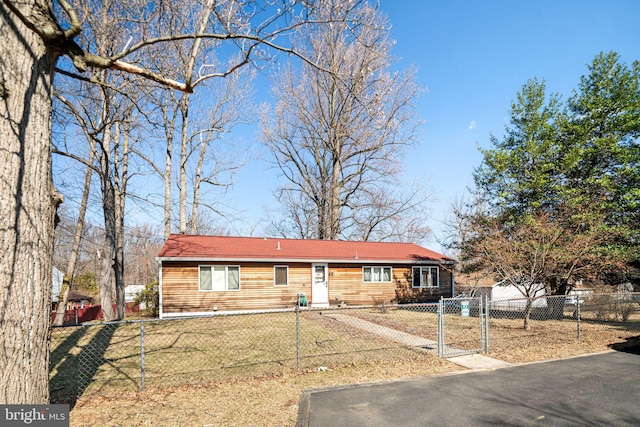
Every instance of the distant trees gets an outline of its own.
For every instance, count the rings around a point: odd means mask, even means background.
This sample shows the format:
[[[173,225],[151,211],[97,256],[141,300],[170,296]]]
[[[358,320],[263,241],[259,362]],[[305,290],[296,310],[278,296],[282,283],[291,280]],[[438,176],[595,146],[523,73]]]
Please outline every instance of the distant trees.
[[[263,117],[262,135],[286,181],[276,192],[282,210],[281,215],[273,219],[273,228],[277,234],[302,238],[331,239],[400,239],[410,229],[421,238],[430,230],[420,222],[427,197],[423,186],[408,187],[401,191],[398,184],[403,149],[415,142],[418,120],[412,104],[420,92],[413,69],[392,72],[391,40],[386,19],[374,8],[364,4],[358,8],[359,22],[320,28],[310,27],[308,31],[296,39],[296,44],[308,57],[316,59],[317,68],[303,64],[302,70],[286,68],[281,72],[274,90],[276,105],[273,113]],[[314,12],[312,19],[342,21],[345,12],[332,0]],[[412,226],[394,228],[401,220]]]
[[[621,63],[617,54],[613,52],[596,56],[579,86],[565,104],[558,95],[546,95],[544,82],[534,79],[525,84],[512,105],[509,124],[502,139],[491,136],[493,147],[482,151],[484,161],[474,172],[475,186],[472,202],[454,208],[456,237],[450,240],[450,246],[460,251],[460,259],[468,271],[483,271],[497,280],[546,285],[548,293],[565,294],[572,283],[581,278],[596,282],[634,279],[640,259],[640,145],[640,63],[636,60],[630,68]]]
[[[104,266],[99,263],[101,253],[105,251],[105,231],[103,227],[89,220],[82,222],[82,230],[78,235],[78,230],[81,220],[72,216],[70,210],[66,207],[61,213],[61,220],[59,225],[56,229],[54,265],[66,272],[65,280],[62,294],[67,293],[67,287],[72,292],[98,298],[100,291],[98,285],[99,276],[104,274]],[[125,228],[124,261],[125,283],[142,285],[157,282],[158,278],[157,262],[155,258],[164,242],[160,228],[146,224],[139,224]],[[59,300],[58,306],[61,317],[63,315],[66,300]],[[73,266],[73,275],[68,273]],[[111,283],[112,289],[115,284]]]

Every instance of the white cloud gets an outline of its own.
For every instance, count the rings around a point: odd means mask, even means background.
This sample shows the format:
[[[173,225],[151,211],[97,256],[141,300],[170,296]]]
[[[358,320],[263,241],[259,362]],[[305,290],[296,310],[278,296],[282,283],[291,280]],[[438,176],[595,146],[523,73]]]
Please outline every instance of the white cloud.
[[[469,125],[468,128],[470,130],[472,130],[476,128],[477,124],[478,123],[474,120],[472,120]]]

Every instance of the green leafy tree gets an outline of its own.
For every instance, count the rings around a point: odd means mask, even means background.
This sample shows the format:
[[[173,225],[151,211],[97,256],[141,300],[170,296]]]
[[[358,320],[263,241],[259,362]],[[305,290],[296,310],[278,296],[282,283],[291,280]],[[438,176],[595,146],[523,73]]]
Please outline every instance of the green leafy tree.
[[[640,256],[638,245],[640,238],[640,147],[638,139],[640,135],[640,62],[635,61],[630,68],[621,62],[618,53],[610,52],[597,55],[589,67],[589,74],[582,77],[578,88],[567,102],[568,120],[562,125],[565,179],[565,199],[576,205],[591,205],[590,213],[606,217],[607,232],[616,237],[605,249],[636,264]]]
[[[597,55],[579,85],[565,105],[557,94],[546,96],[544,81],[529,80],[518,94],[510,112],[511,119],[502,139],[491,136],[492,147],[482,151],[484,161],[475,171],[476,195],[470,208],[456,210],[457,237],[450,245],[461,251],[461,257],[469,270],[484,271],[500,281],[514,276],[521,283],[544,283],[550,293],[564,294],[573,279],[583,278],[613,283],[629,279],[638,264],[638,243],[640,239],[640,172],[638,138],[640,131],[640,66],[636,60],[631,68],[621,63],[617,53]],[[544,274],[528,266],[529,262],[544,266]]]
[[[527,82],[512,103],[511,108],[509,125],[505,127],[505,135],[501,140],[492,135],[490,139],[494,148],[481,150],[484,157],[483,162],[474,173],[476,187],[493,211],[505,220],[513,222],[539,211],[550,211],[557,205],[559,188],[558,172],[561,147],[558,143],[559,137],[560,97],[554,94],[547,98],[545,82],[532,79]]]
[[[97,283],[96,274],[92,271],[86,271],[81,274],[74,279],[74,284],[78,292],[88,294],[93,296],[97,296],[99,291]]]

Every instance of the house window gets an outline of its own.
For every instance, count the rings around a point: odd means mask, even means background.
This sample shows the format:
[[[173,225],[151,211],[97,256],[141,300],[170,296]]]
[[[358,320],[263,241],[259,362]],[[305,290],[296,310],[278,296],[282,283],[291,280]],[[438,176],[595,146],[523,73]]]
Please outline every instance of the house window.
[[[368,267],[364,266],[363,269],[363,282],[371,282],[375,283],[388,282],[392,281],[392,267]]]
[[[288,286],[288,266],[274,266],[274,282],[275,286]]]
[[[438,267],[413,267],[413,288],[435,288],[439,287],[439,271]]]
[[[238,290],[240,289],[239,276],[239,266],[199,266],[199,291],[217,291]]]

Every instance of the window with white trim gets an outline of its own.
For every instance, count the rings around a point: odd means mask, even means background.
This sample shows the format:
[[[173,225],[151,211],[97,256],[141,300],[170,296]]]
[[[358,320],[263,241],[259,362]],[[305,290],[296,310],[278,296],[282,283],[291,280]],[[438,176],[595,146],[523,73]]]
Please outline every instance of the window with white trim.
[[[383,267],[363,266],[363,282],[372,283],[377,283],[392,282],[392,267]]]
[[[274,285],[277,286],[288,286],[288,266],[274,266]]]
[[[412,288],[435,288],[439,287],[439,271],[438,267],[413,267],[413,273]]]
[[[239,273],[240,266],[199,266],[199,291],[219,291],[240,290]]]

